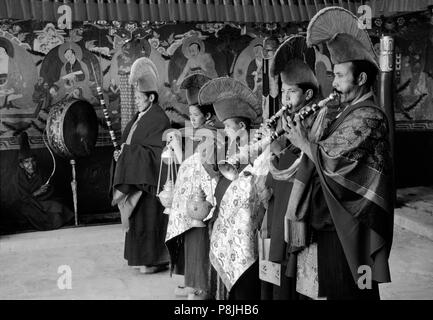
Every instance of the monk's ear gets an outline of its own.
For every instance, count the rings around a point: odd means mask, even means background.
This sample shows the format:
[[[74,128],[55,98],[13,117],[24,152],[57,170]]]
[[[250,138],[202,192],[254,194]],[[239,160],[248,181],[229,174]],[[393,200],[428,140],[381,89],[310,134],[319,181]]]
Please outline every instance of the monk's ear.
[[[24,169],[24,165],[23,165],[22,161],[19,161],[19,167],[23,169]]]
[[[366,72],[361,72],[358,77],[357,82],[359,86],[360,86],[364,85],[367,81],[367,76]]]
[[[313,91],[312,89],[307,89],[305,96],[306,101],[310,101],[313,97],[314,92]]]
[[[150,102],[154,102],[155,98],[155,96],[152,92],[149,96],[149,98]]]

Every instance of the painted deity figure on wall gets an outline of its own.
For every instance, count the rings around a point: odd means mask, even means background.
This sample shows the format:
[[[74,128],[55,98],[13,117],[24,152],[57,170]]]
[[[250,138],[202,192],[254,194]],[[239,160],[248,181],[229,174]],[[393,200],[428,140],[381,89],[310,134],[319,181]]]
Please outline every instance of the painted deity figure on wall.
[[[61,30],[57,30],[53,23],[48,23],[43,30],[38,31],[34,32],[39,34],[33,43],[33,50],[46,54],[52,49],[64,43],[64,39],[63,35],[65,32]]]
[[[61,79],[65,80],[65,88],[70,89],[89,78],[89,71],[86,65],[81,61],[82,55],[80,52],[81,50],[78,51],[76,47],[80,48],[76,44],[74,47],[70,46],[66,46],[59,48],[59,56],[64,64],[61,70]]]
[[[9,103],[13,102],[12,101],[23,97],[23,95],[16,90],[15,86],[15,82],[19,80],[20,75],[17,73],[17,69],[15,64],[13,60],[15,51],[13,45],[8,39],[4,38],[0,38],[0,107],[7,108],[15,107]]]
[[[210,78],[215,78],[218,76],[217,72],[215,68],[215,63],[211,55],[211,54],[205,52],[205,45],[203,41],[199,38],[195,36],[184,39],[182,47],[182,51],[184,55],[188,60],[182,72],[176,82],[176,84],[181,84],[186,77],[194,73],[200,73],[204,74]]]

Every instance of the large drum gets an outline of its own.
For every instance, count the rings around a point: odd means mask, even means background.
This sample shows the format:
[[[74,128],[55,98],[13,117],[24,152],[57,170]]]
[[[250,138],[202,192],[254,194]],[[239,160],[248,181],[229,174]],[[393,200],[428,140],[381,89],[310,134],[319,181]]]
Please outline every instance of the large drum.
[[[95,146],[98,133],[98,122],[96,112],[91,104],[82,100],[69,100],[67,101],[62,101],[52,106],[48,116],[46,128],[47,136],[49,145],[56,154],[65,158],[73,159],[90,155]]]

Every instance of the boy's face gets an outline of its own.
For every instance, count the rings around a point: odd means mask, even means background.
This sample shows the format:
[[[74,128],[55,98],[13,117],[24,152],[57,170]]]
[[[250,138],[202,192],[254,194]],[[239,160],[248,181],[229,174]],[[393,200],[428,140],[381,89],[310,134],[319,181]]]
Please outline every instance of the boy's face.
[[[281,91],[282,93],[282,105],[285,106],[290,105],[288,112],[292,113],[297,111],[301,108],[306,104],[306,95],[301,88],[297,85],[289,85],[283,82]]]
[[[36,163],[35,158],[31,157],[29,158],[27,158],[20,161],[20,167],[24,169],[29,176],[31,176],[35,173],[36,167]]]
[[[238,135],[240,136],[242,132],[241,130],[245,130],[245,126],[244,126],[243,122],[236,121],[235,119],[231,118],[223,121],[224,126],[224,130],[227,136],[231,139],[232,139]]]
[[[190,106],[189,107],[189,114],[192,126],[194,127],[192,128],[199,128],[204,125],[206,121],[206,117],[205,116],[200,110],[197,106],[192,105]]]

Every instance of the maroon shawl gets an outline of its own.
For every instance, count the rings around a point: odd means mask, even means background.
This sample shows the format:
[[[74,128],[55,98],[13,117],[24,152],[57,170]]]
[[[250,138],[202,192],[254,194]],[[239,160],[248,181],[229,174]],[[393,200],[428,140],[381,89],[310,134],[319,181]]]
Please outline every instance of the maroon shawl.
[[[330,126],[322,139],[317,143],[312,144],[312,152],[316,168],[318,172],[327,204],[355,282],[359,279],[358,268],[363,265],[370,265],[372,272],[372,280],[379,282],[390,282],[390,275],[388,262],[393,234],[393,194],[390,146],[388,136],[389,128],[386,116],[370,99],[347,108]]]

